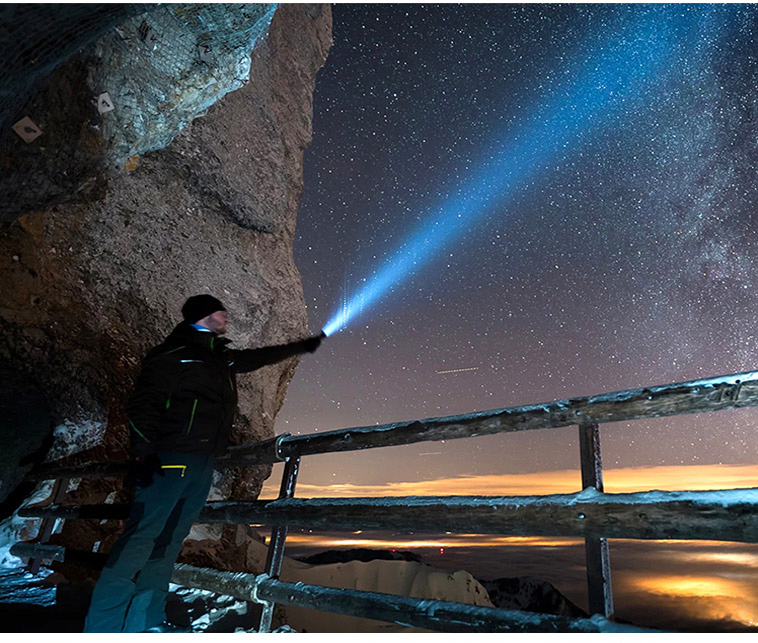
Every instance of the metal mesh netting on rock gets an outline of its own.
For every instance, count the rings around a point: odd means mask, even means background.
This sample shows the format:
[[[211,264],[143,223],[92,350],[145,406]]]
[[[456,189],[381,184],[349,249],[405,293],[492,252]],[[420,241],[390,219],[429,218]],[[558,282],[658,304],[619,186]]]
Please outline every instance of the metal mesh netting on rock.
[[[227,93],[241,87],[248,79],[251,52],[268,29],[276,4],[77,5],[21,4],[0,6],[0,45],[4,54],[0,74],[0,216],[0,223],[7,223],[26,212],[65,202],[85,200],[98,192],[110,172],[133,170],[141,154],[166,146],[186,124],[203,113]]]

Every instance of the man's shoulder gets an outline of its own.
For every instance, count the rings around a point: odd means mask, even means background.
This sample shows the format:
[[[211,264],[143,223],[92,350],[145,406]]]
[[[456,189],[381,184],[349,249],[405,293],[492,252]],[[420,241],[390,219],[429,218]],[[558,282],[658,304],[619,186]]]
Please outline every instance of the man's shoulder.
[[[149,350],[143,361],[171,361],[179,358],[194,350],[192,343],[184,340],[186,339],[171,334],[165,341]]]
[[[150,361],[170,358],[172,356],[179,357],[181,353],[185,352],[190,348],[188,345],[184,345],[173,343],[163,343],[151,349],[145,356],[145,361],[151,360]]]
[[[187,329],[181,323],[170,333],[162,343],[150,349],[145,356],[144,361],[167,358],[173,355],[176,356],[187,350],[191,350],[191,343],[188,339]]]

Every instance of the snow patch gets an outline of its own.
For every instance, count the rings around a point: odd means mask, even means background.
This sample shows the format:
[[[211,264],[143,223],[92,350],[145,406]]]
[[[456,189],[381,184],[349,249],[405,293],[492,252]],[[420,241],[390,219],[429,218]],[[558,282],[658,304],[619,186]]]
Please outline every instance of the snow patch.
[[[56,599],[56,589],[54,585],[46,583],[45,579],[54,572],[42,567],[38,575],[34,575],[17,566],[7,566],[3,564],[0,568],[0,604],[15,603],[28,603],[36,605],[49,606],[55,605]]]
[[[14,515],[0,522],[0,566],[9,567],[18,567],[22,565],[24,561],[10,553],[10,548],[17,542],[23,539],[21,535],[30,530],[31,524],[29,519],[23,519]]]
[[[85,450],[93,448],[101,444],[107,426],[105,422],[92,421],[90,420],[78,423],[69,420],[65,420],[53,429],[54,442],[46,458],[46,462],[52,462]]]
[[[203,614],[192,622],[192,627],[193,631],[202,631],[206,629],[210,624],[210,620],[211,616],[209,612],[205,614]]]

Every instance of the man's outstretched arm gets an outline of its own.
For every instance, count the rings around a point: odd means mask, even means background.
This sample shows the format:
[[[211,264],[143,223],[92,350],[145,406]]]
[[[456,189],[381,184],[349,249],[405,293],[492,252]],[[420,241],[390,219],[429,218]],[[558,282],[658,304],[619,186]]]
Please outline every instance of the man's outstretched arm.
[[[276,363],[293,356],[305,353],[314,353],[318,348],[325,336],[323,333],[297,342],[254,349],[240,350],[229,350],[230,366],[234,371],[243,373],[252,371],[267,365]]]

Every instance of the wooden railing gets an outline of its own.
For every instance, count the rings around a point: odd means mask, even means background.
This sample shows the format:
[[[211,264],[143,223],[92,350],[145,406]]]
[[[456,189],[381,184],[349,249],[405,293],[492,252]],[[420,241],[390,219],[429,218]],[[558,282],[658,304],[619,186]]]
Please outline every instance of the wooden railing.
[[[758,490],[732,490],[715,492],[664,492],[629,494],[603,494],[599,424],[603,423],[758,406],[758,371],[733,375],[463,415],[368,427],[360,427],[296,437],[285,434],[270,440],[232,448],[216,462],[219,469],[285,461],[279,499],[270,501],[208,503],[198,521],[234,524],[265,523],[273,526],[265,572],[261,577],[177,566],[174,581],[205,589],[224,586],[233,596],[252,598],[264,604],[259,631],[269,631],[275,602],[284,603],[449,631],[514,631],[560,630],[565,631],[610,631],[613,606],[607,538],[706,539],[758,542]],[[428,612],[430,601],[348,590],[296,586],[278,581],[289,527],[360,529],[470,530],[473,524],[479,532],[512,535],[551,535],[585,537],[590,612],[605,618],[571,620],[488,608],[474,617],[474,606],[446,603]],[[568,495],[503,497],[321,498],[302,500],[293,498],[302,456],[527,430],[564,427],[578,425],[583,492]],[[29,476],[35,480],[56,479],[58,490],[51,506],[20,509],[19,516],[40,517],[45,521],[80,518],[123,518],[129,508],[115,505],[81,507],[61,505],[61,490],[73,478],[122,476],[127,467],[124,462],[69,467],[46,467]],[[50,557],[52,549],[43,544],[16,544],[11,551],[31,558]],[[428,614],[451,614],[447,623]],[[469,614],[469,626],[461,622]]]

